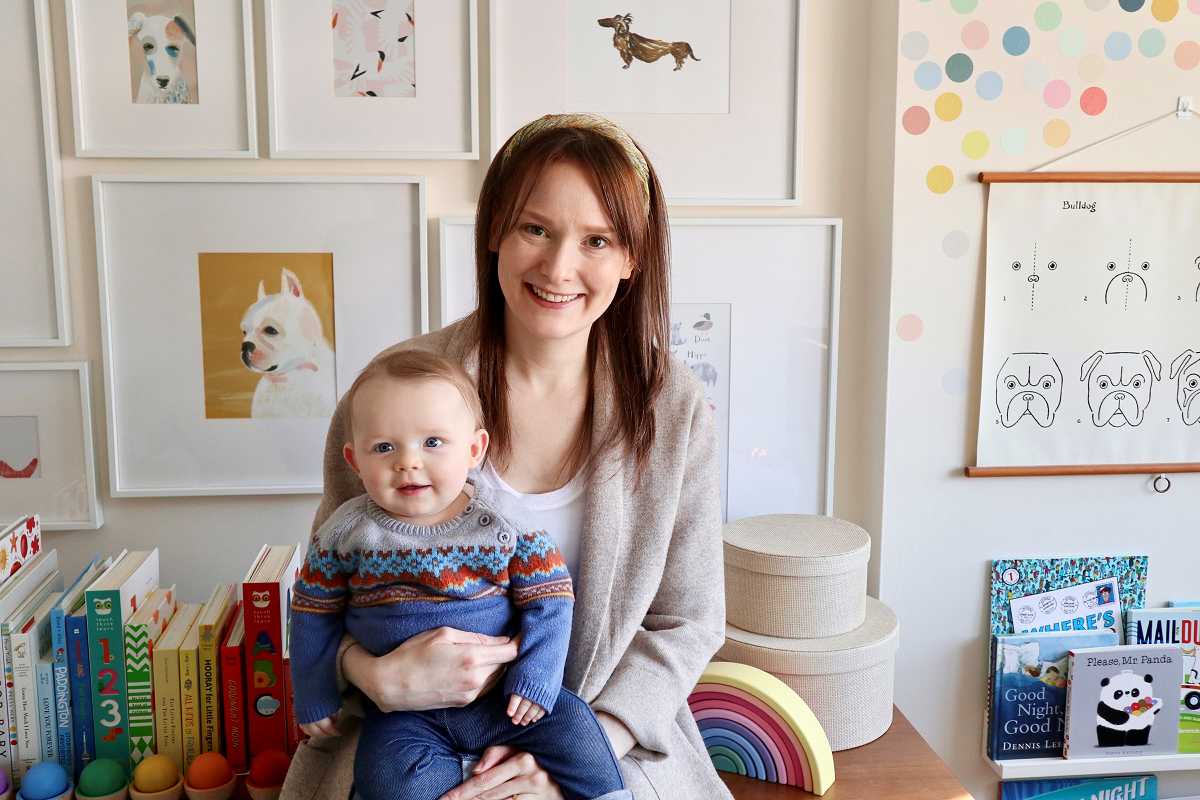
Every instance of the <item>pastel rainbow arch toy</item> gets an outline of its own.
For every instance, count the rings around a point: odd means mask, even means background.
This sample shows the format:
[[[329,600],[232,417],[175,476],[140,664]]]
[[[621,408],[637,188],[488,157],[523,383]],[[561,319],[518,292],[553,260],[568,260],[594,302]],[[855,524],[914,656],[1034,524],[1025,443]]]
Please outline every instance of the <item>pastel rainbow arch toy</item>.
[[[816,795],[823,795],[834,781],[834,763],[829,741],[819,722],[803,700],[789,687],[771,674],[750,666],[729,662],[711,662],[687,700],[714,765],[719,770],[802,788]]]

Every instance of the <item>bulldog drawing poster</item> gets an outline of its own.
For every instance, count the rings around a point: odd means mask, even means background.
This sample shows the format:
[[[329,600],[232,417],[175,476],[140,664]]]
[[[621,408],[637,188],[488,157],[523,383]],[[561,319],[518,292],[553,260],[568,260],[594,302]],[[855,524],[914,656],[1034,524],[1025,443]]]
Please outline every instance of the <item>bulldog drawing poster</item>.
[[[200,316],[203,350],[205,409],[207,418],[310,418],[331,416],[336,404],[334,330],[333,256],[327,253],[199,253]]]
[[[981,466],[1023,466],[1195,462],[1200,460],[1200,230],[1193,222],[1200,213],[1200,184],[1160,184],[1002,183],[989,186],[984,343],[977,464]]]

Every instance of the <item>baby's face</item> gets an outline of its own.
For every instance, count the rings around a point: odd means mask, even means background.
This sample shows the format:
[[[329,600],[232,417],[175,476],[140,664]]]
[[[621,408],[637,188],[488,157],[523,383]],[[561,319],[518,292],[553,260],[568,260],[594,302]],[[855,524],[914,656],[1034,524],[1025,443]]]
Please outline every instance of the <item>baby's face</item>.
[[[455,516],[454,501],[463,490],[469,470],[480,465],[486,450],[487,432],[476,428],[471,413],[455,385],[439,379],[405,380],[381,376],[362,385],[354,396],[352,413],[353,441],[345,446],[345,457],[361,478],[370,497],[394,519],[418,525],[438,525]]]

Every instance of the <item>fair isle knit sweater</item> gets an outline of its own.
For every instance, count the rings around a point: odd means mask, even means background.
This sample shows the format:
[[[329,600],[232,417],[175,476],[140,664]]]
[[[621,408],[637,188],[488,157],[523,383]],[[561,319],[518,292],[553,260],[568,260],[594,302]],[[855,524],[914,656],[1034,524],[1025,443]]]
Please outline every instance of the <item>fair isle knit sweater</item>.
[[[289,644],[296,720],[304,725],[336,714],[342,703],[336,680],[336,653],[344,632],[349,631],[374,655],[385,655],[414,634],[444,626],[495,636],[522,635],[518,656],[508,669],[503,691],[526,698],[551,712],[560,690],[569,640],[573,605],[572,581],[552,537],[536,527],[515,500],[485,486],[476,486],[472,500],[456,518],[438,526],[415,526],[392,519],[365,494],[345,502],[312,537],[303,566],[293,588]]]

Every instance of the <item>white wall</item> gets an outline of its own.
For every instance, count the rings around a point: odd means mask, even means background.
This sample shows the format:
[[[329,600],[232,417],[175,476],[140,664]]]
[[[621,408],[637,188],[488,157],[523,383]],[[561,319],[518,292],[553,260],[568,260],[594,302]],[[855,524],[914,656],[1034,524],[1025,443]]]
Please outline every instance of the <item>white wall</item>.
[[[892,275],[880,597],[901,616],[902,642],[897,665],[897,703],[975,797],[995,797],[995,776],[980,757],[986,674],[985,658],[990,560],[994,558],[1144,552],[1150,556],[1148,604],[1161,606],[1169,597],[1194,594],[1199,582],[1185,544],[1194,541],[1199,475],[1175,476],[1169,493],[1156,496],[1143,476],[965,479],[961,467],[974,463],[980,384],[983,294],[982,248],[986,191],[974,178],[979,170],[1027,170],[1108,135],[1172,110],[1179,94],[1200,95],[1200,70],[1184,71],[1172,58],[1180,41],[1200,39],[1200,17],[1183,2],[1173,20],[1155,20],[1150,3],[1130,14],[1114,2],[1060,0],[1063,22],[1048,33],[1034,25],[1034,3],[901,0],[897,41],[914,30],[929,38],[929,54],[915,62],[898,53],[897,70]],[[1062,170],[1200,170],[1200,117],[1186,122],[1171,119],[1124,139],[1063,161]],[[962,52],[973,58],[974,74],[963,84],[943,79],[938,88],[924,92],[915,84],[914,69],[926,59],[944,66],[949,55]],[[1022,83],[1022,70],[1033,60],[1046,63],[1051,77],[1069,82],[1072,101],[1057,111]],[[1080,58],[1099,53],[1106,74],[1096,82],[1108,94],[1108,108],[1093,118],[1080,110]],[[1166,797],[1200,793],[1200,772],[1160,774],[1160,792]],[[1033,36],[1028,54],[1009,56],[1000,43],[1005,29],[1023,25]],[[1121,62],[1104,57],[1104,40],[1116,30],[1131,34],[1134,52]],[[998,98],[985,102],[975,91],[976,76],[989,69],[1001,74],[1005,87]],[[943,121],[934,114],[934,100],[945,91],[960,95],[964,107],[958,120]],[[1167,51],[1153,59],[1139,53],[1137,39],[1149,27],[1166,34]],[[916,136],[905,131],[900,118],[911,106],[923,106],[933,118],[928,130]],[[951,168],[955,181],[951,191],[936,195],[925,185],[928,171],[939,164]],[[1043,140],[1043,127],[1052,119],[1065,119],[1072,131],[1067,145],[1054,149]],[[1026,130],[1030,144],[1022,155],[1008,155],[1001,147],[1002,132],[1013,126]],[[1068,57],[1059,51],[1058,38],[1066,28],[1079,28],[1086,42],[1081,55]],[[964,47],[962,29],[977,20],[990,30],[989,42],[979,51]],[[989,136],[990,151],[974,161],[961,148],[965,134],[978,130]],[[970,236],[967,255],[953,259],[943,251],[943,238],[956,229]],[[901,339],[895,329],[900,317],[920,316],[925,332],[912,342]],[[965,393],[953,394],[954,373],[962,369],[968,377]]]
[[[67,243],[75,343],[66,349],[6,350],[4,360],[91,360],[97,457],[106,522],[100,531],[51,534],[48,543],[58,549],[67,572],[79,569],[94,554],[154,546],[161,548],[164,581],[178,582],[184,600],[202,600],[215,582],[239,580],[260,544],[296,542],[307,532],[318,500],[316,496],[131,499],[107,498],[107,454],[91,181],[93,173],[308,174],[417,174],[427,176],[430,260],[436,274],[438,216],[470,216],[487,162],[442,161],[192,160],[75,159],[63,1],[53,0],[51,16],[65,194]],[[860,24],[868,16],[869,0],[849,0],[835,4],[810,2],[808,12],[803,205],[795,208],[681,208],[680,216],[828,216],[845,218],[838,422],[837,513],[878,530],[885,344],[886,296],[879,289],[882,264],[868,258],[865,204],[868,111],[861,99],[866,90],[869,59]],[[261,2],[255,4],[259,150],[266,153],[265,75]],[[482,150],[488,151],[487,2],[480,2]]]

